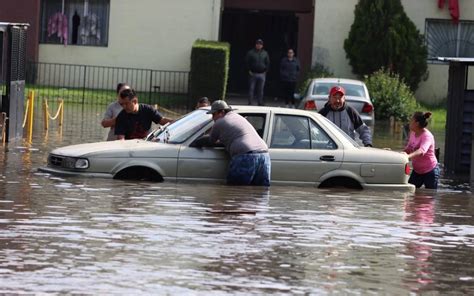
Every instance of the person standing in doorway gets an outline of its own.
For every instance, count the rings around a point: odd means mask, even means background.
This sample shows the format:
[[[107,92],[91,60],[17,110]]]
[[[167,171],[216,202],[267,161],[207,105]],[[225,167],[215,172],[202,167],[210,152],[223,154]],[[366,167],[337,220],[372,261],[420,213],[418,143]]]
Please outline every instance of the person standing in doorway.
[[[413,170],[408,182],[419,188],[424,184],[426,189],[437,189],[439,176],[440,173],[437,159],[435,155],[435,142],[434,137],[430,131],[426,128],[428,124],[428,120],[431,116],[431,112],[415,112],[411,118],[409,124],[410,132],[408,141],[406,146],[404,152],[408,154],[408,158],[412,161]]]
[[[269,70],[270,62],[269,56],[266,50],[263,49],[263,39],[257,39],[255,43],[255,47],[247,52],[245,60],[249,75],[249,99],[248,104],[251,105],[256,96],[258,105],[263,106],[264,104],[263,98],[264,96],[264,89],[267,71]]]
[[[282,59],[280,63],[280,77],[282,88],[282,94],[285,100],[286,107],[295,108],[295,100],[294,95],[296,87],[296,83],[300,72],[300,64],[298,60],[295,56],[295,51],[290,47],[287,52],[287,56]]]
[[[110,128],[106,141],[111,141],[116,140],[115,132],[115,128],[116,118],[123,109],[119,102],[119,95],[121,91],[126,89],[130,89],[130,86],[125,83],[117,83],[116,90],[117,96],[116,100],[108,105],[102,121],[101,120],[101,125],[105,128]]]

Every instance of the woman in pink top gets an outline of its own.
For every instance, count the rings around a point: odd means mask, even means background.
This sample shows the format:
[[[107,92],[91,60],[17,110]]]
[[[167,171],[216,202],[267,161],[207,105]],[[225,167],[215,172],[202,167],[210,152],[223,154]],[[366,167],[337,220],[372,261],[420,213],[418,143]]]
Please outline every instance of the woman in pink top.
[[[435,141],[431,132],[426,127],[428,124],[427,119],[431,118],[431,112],[415,112],[410,120],[409,126],[410,130],[409,140],[404,150],[408,155],[408,157],[412,162],[413,170],[408,182],[419,188],[424,184],[426,188],[433,189],[437,189],[439,176],[439,171],[438,162],[435,155]]]

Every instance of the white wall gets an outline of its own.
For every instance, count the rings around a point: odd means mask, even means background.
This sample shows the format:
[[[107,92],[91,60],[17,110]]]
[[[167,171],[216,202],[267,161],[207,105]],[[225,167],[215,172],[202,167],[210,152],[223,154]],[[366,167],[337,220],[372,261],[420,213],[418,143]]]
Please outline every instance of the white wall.
[[[40,44],[39,51],[39,61],[43,62],[114,66],[166,70],[189,71],[191,46],[197,38],[217,41],[220,11],[220,0],[110,0],[109,36],[107,47],[78,46],[70,45],[66,47],[60,45]]]
[[[333,71],[336,76],[352,78],[355,77],[349,64],[343,46],[344,41],[347,37],[351,26],[354,20],[354,9],[359,0],[346,0],[342,1],[328,0],[315,0],[315,16],[313,54],[313,62],[319,62],[327,66]],[[429,64],[428,69],[429,73],[428,80],[420,83],[419,88],[416,93],[417,99],[424,102],[437,103],[447,97],[448,74],[448,65]],[[408,16],[414,23],[423,35],[425,33],[425,18],[450,19],[449,11],[447,6],[442,10],[438,9],[437,5],[437,1],[429,0],[402,0],[402,3]],[[459,0],[461,20],[474,20],[474,3],[470,0]],[[474,81],[474,77],[469,78]]]

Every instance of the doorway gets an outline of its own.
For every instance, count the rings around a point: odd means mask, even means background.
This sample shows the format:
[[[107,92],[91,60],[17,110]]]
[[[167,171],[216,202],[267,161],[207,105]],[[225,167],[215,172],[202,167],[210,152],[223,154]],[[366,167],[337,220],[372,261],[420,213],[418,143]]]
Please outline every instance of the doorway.
[[[266,78],[265,91],[265,96],[276,97],[280,93],[279,84],[279,67],[280,61],[286,54],[287,49],[291,47],[297,52],[298,40],[298,15],[294,12],[251,10],[230,9],[225,9],[222,15],[221,35],[219,40],[230,43],[231,47],[230,53],[229,72],[229,76],[227,92],[242,95],[247,95],[248,89],[248,73],[245,64],[245,56],[247,52],[255,46],[255,40],[259,38],[263,39],[264,43],[264,49],[268,52],[270,59],[270,68]]]

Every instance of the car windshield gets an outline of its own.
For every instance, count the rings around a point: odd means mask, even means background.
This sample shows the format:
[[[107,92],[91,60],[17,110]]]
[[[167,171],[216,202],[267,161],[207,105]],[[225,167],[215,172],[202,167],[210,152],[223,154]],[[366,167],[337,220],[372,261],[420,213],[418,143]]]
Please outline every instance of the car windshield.
[[[320,120],[325,121],[325,123],[329,124],[330,125],[339,131],[339,133],[356,147],[360,147],[360,145],[353,139],[341,129],[335,124],[330,120],[323,116],[319,116]]]
[[[185,141],[199,130],[205,126],[212,121],[212,117],[210,114],[206,114],[206,110],[196,110],[180,118],[171,124],[162,126],[155,130],[147,136],[146,140],[149,141],[167,143],[173,144],[177,144],[181,143]]]
[[[365,94],[364,87],[361,85],[342,83],[319,82],[314,84],[312,94],[315,95],[323,95],[327,96],[329,94],[329,90],[334,86],[338,85],[343,87],[346,91],[346,96],[366,97]]]

